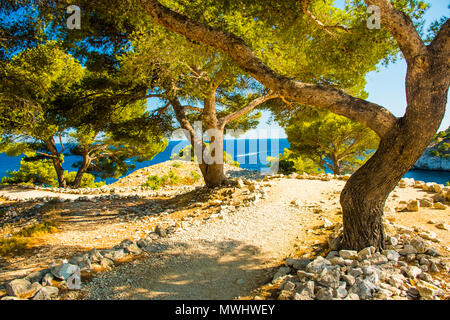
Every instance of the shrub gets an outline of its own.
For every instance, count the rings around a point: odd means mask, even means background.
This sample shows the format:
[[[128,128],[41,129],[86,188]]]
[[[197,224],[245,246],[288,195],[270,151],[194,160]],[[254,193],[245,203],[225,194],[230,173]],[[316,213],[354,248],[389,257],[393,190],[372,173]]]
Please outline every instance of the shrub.
[[[81,180],[80,188],[97,188],[105,185],[105,182],[101,181],[99,182],[95,182],[95,176],[89,173],[84,173]],[[66,173],[66,179],[67,185],[70,185],[75,179],[77,173],[73,171],[73,172]]]
[[[19,170],[15,171],[7,171],[6,176],[2,178],[1,183],[9,185],[16,184],[24,184],[43,185],[55,187],[58,187],[57,176],[52,161],[48,159],[36,160],[29,160],[26,158],[22,158],[20,164]],[[85,187],[94,188],[104,186],[105,182],[95,182],[95,177],[89,173],[84,173],[82,179],[80,187]],[[76,172],[71,172],[65,171],[64,173],[66,180],[68,186],[75,180]]]
[[[181,166],[181,164],[179,162],[175,162],[171,165],[176,168],[182,167]]]
[[[45,159],[37,161],[31,161],[26,158],[22,158],[20,164],[20,169],[17,171],[7,171],[6,176],[1,179],[1,184],[18,184],[22,183],[29,184],[37,184],[42,185],[57,186],[57,178],[55,170],[52,161],[48,159]]]
[[[279,165],[279,173],[286,174],[290,174],[294,172],[303,173],[303,172],[308,173],[317,173],[321,171],[317,164],[313,161],[304,157],[297,155],[285,147],[283,154],[280,154],[278,158],[272,157],[267,157],[268,166],[271,166],[274,162],[278,161]]]
[[[30,242],[33,237],[40,237],[46,234],[53,233],[58,231],[56,224],[50,221],[39,223],[25,228],[8,238],[0,239],[0,255],[6,255],[23,250],[28,246]]]

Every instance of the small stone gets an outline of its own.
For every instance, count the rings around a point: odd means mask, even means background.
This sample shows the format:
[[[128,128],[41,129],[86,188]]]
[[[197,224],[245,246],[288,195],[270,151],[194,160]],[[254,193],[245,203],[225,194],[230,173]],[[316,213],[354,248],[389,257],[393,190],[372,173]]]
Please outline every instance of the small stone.
[[[271,281],[275,281],[280,278],[288,274],[292,270],[288,267],[280,267],[273,277],[273,280]]]
[[[285,264],[287,265],[285,266],[291,267],[297,270],[304,270],[306,267],[311,261],[308,259],[295,259],[287,258]]]
[[[431,272],[436,273],[440,271],[436,263],[435,262],[431,262],[430,267],[431,268],[429,268]]]
[[[281,291],[277,299],[280,300],[290,300],[292,296],[292,292],[284,290],[282,291]]]
[[[430,283],[421,280],[420,279],[416,285],[416,288],[418,291],[421,297],[427,299],[432,299],[440,293],[440,289]]]
[[[374,252],[375,254],[375,247],[367,247],[358,252],[358,260],[362,261],[363,260],[367,259],[371,257]]]
[[[395,273],[396,274],[392,274],[389,279],[389,284],[396,288],[400,288],[406,281],[406,279],[403,275]]]
[[[371,298],[376,289],[376,286],[368,280],[366,279],[362,280],[358,279],[355,285],[350,288],[349,293],[357,293],[360,298],[361,299],[365,300]]]
[[[434,257],[439,256],[440,256],[440,254],[434,247],[430,247],[430,249],[429,247],[425,253],[426,253],[426,254]]]
[[[316,276],[312,273],[310,273],[300,270],[297,271],[297,276],[300,281],[304,281],[310,279],[314,279],[315,277]]]
[[[433,206],[433,202],[428,199],[420,199],[419,202],[420,206],[423,207],[431,207]]]
[[[364,273],[361,268],[352,268],[348,271],[349,272],[347,273],[355,278],[357,278],[364,274]]]
[[[239,279],[235,282],[239,285],[241,285],[245,283],[245,280],[243,279]],[[295,288],[295,285],[294,286]]]
[[[347,283],[349,287],[353,286],[355,283],[355,277],[354,277],[350,275],[342,275],[341,278]]]
[[[104,258],[107,258],[112,260],[115,261],[119,260],[125,257],[126,255],[124,250],[122,249],[105,249],[107,250],[102,250],[102,252],[101,252]]]
[[[333,297],[333,290],[330,288],[320,288],[316,294],[316,299],[319,300],[331,300]]]
[[[413,266],[409,266],[406,271],[406,274],[411,278],[415,279],[419,275],[423,272],[422,271],[419,267]]]
[[[51,273],[57,278],[61,280],[67,280],[71,275],[80,270],[80,268],[76,265],[68,263],[62,263],[64,264],[51,268]]]
[[[152,243],[152,241],[150,239],[146,238],[142,238],[137,241],[137,245],[142,249],[146,247],[151,245]]]
[[[100,266],[106,269],[109,269],[113,267],[114,266],[114,262],[110,259],[106,258],[102,258],[99,263],[100,263]]]
[[[407,290],[407,295],[408,295],[413,298],[417,298],[420,295],[418,290],[416,289],[418,288],[412,287]]]
[[[443,230],[447,230],[448,232],[449,228],[448,225],[444,223],[439,223],[435,225],[436,227],[437,228]]]
[[[349,293],[344,299],[345,300],[360,300],[359,296],[357,294],[353,293]]]
[[[435,232],[429,231],[425,232],[422,232],[418,235],[424,239],[429,240],[435,240],[437,236]]]
[[[433,208],[436,209],[441,210],[445,210],[446,208],[446,207],[443,203],[439,202],[435,202],[433,205]]]
[[[307,290],[303,290],[300,292],[295,293],[294,298],[294,300],[314,300],[314,299],[309,293]]]
[[[45,274],[42,280],[42,285],[45,286],[51,286],[52,284],[52,280],[53,282],[54,277],[52,273],[48,273],[46,274]]]
[[[341,250],[340,249],[339,254],[343,259],[349,259],[354,260],[358,258],[358,254],[357,251],[353,250]]]
[[[367,261],[371,263],[371,264],[378,265],[384,264],[388,262],[388,258],[380,253],[378,252],[377,252]]]
[[[411,241],[411,245],[416,249],[418,253],[423,253],[426,251],[427,247],[427,245],[425,241],[420,238],[416,237],[418,238],[415,238]]]
[[[407,256],[405,255],[412,254],[416,254],[417,252],[417,250],[411,245],[405,245],[404,248],[399,251],[399,254],[402,255]]]
[[[390,236],[387,241],[388,243],[386,244],[393,246],[399,245],[398,244],[398,239],[394,237]]]
[[[167,237],[167,228],[161,225],[157,225],[155,228],[155,233],[161,237]]]
[[[92,250],[88,252],[88,256],[90,261],[96,263],[94,262],[99,262],[103,257],[100,253],[96,248],[93,248]]]
[[[125,239],[120,245],[120,247],[124,249],[125,253],[134,254],[132,255],[137,255],[142,253],[142,251],[135,242],[130,241],[129,239]],[[127,240],[129,241],[126,241]]]
[[[331,270],[324,268],[326,269],[323,269],[318,278],[317,281],[319,284],[324,286],[334,288],[332,289],[338,288],[339,285],[340,273],[338,270]]]
[[[345,260],[341,257],[334,257],[330,259],[329,260],[332,265],[334,265],[345,266],[346,264],[345,265]]]
[[[59,292],[59,290],[57,287],[49,286],[45,286],[47,287],[42,287],[42,288],[38,290],[32,298],[32,300],[49,300],[57,296]]]
[[[79,266],[82,271],[85,270],[90,270],[92,267],[91,261],[89,258],[89,254],[85,254],[83,255],[77,256],[70,259],[69,262],[71,264]]]
[[[321,256],[319,256],[311,262],[306,266],[306,271],[309,272],[316,273],[320,272],[325,268],[330,267],[331,265],[330,261],[329,261],[325,259]]]
[[[414,212],[419,211],[420,205],[419,201],[415,200],[410,200],[407,204],[406,209],[408,210],[406,211]]]
[[[393,261],[397,262],[399,258],[399,253],[394,250],[383,250],[383,253],[389,261]]]

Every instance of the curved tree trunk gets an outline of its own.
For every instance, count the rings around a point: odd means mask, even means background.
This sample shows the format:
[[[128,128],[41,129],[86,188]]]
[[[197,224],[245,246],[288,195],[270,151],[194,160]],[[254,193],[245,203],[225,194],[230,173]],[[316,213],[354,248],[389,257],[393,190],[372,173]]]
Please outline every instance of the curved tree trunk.
[[[82,178],[84,173],[86,172],[90,165],[92,160],[87,153],[84,153],[83,156],[83,162],[79,169],[78,170],[75,178],[71,185],[72,188],[79,188],[81,184]]]
[[[371,245],[377,248],[384,248],[384,233],[382,219],[385,203],[390,193],[396,186],[405,173],[412,167],[425,150],[438,129],[445,112],[448,87],[445,80],[447,68],[443,65],[429,60],[425,71],[413,63],[409,64],[406,85],[408,108],[406,116],[397,120],[396,126],[385,136],[381,139],[379,147],[373,156],[358,170],[350,177],[341,194],[341,203],[343,210],[343,219],[344,231],[342,247],[360,250]]]
[[[210,148],[213,143],[215,147],[211,153],[208,157],[202,156],[202,162],[199,166],[203,176],[206,186],[211,187],[215,187],[225,184],[226,178],[224,172],[224,160],[223,156],[224,148],[224,141],[223,130],[215,128],[217,133],[211,140]],[[197,156],[198,161],[200,162],[199,156]]]
[[[64,174],[64,170],[62,167],[62,163],[60,158],[60,154],[57,150],[55,141],[53,137],[52,137],[45,141],[45,143],[47,148],[50,153],[51,153],[52,157],[51,157],[53,165],[55,169],[57,176],[58,183],[60,188],[66,188],[66,182]]]

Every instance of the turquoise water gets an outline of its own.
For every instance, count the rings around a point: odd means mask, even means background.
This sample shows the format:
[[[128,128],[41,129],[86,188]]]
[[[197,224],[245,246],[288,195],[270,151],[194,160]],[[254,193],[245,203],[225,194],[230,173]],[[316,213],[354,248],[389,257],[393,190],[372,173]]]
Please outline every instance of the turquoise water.
[[[262,168],[267,168],[266,156],[277,156],[284,151],[285,148],[289,148],[289,142],[285,139],[262,139],[258,140],[254,139],[240,140],[225,140],[225,150],[232,155],[234,160],[239,162],[241,167],[250,170],[259,170]],[[186,141],[170,141],[168,147],[149,161],[139,162],[135,162],[136,168],[132,171],[169,160],[171,155],[177,152],[189,143]],[[411,170],[404,176],[427,182],[435,182],[443,184],[450,180],[450,172],[446,171]],[[0,154],[0,178],[5,176],[7,170],[18,170],[20,167],[20,159],[23,157],[9,157],[4,154]],[[69,154],[65,154],[65,162],[63,165],[64,169],[71,171],[77,170],[71,166],[81,158]],[[112,183],[118,179],[102,179],[107,183]],[[102,181],[98,177],[95,181]]]

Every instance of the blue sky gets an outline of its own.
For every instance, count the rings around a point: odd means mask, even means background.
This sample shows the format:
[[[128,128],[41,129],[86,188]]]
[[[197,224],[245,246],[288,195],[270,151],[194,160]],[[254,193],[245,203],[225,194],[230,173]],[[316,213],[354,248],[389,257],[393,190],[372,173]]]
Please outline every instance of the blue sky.
[[[379,72],[372,72],[367,75],[367,81],[366,90],[369,94],[368,100],[383,106],[392,112],[396,116],[403,116],[406,108],[406,98],[404,85],[406,74],[406,63],[404,59],[400,59],[395,63],[391,64],[386,67],[380,67]],[[426,31],[430,23],[444,16],[450,16],[450,11],[448,7],[450,4],[450,0],[432,0],[428,2],[432,5],[427,11],[425,15],[426,24],[425,29]],[[286,137],[284,130],[275,123],[266,124],[270,117],[270,112],[264,112],[262,119],[259,125],[252,134],[256,134],[256,130],[278,129],[280,132],[280,137]],[[439,131],[444,130],[450,126],[450,118],[449,103],[448,101],[445,116],[441,124]],[[345,0],[334,0],[337,6],[343,8]]]

